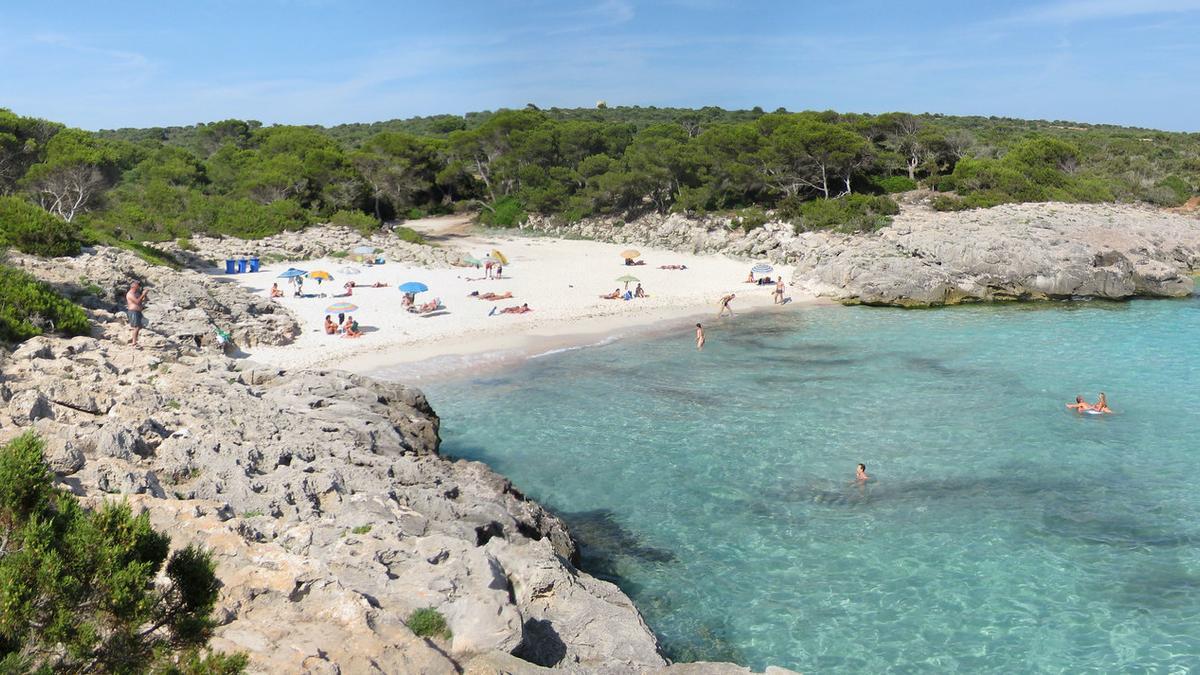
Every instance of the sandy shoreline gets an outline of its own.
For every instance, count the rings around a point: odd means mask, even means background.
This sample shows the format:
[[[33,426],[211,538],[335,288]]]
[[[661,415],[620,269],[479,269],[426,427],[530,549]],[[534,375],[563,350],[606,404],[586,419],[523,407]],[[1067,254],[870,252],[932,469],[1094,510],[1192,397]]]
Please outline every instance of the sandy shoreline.
[[[797,308],[823,302],[787,287],[788,305],[773,305],[773,288],[743,282],[753,262],[712,255],[699,256],[637,246],[646,265],[625,266],[619,253],[629,247],[592,241],[515,236],[502,233],[455,237],[450,246],[480,259],[497,248],[509,259],[502,279],[484,279],[483,269],[455,267],[431,268],[391,262],[373,267],[337,258],[270,264],[258,273],[220,276],[265,296],[276,281],[286,296],[275,300],[298,316],[302,329],[294,343],[284,346],[246,349],[249,360],[280,368],[337,368],[388,379],[426,380],[510,365],[541,353],[610,341],[642,333],[672,330],[690,331],[690,323],[715,321],[718,298],[727,293],[736,293],[732,306],[736,312]],[[326,335],[322,328],[326,308],[336,302],[350,302],[358,306],[355,316],[366,334],[354,339]],[[440,298],[446,310],[426,317],[403,312],[398,285],[410,281],[425,283],[431,291],[418,295],[418,302]],[[293,288],[277,276],[290,267],[331,272],[335,280],[318,284],[306,278],[303,292],[325,297],[292,297]],[[628,274],[640,279],[649,297],[627,301],[601,299],[599,295],[626,287],[615,278]],[[512,299],[491,302],[469,297],[472,292],[513,293]],[[527,303],[533,311],[522,315],[499,314],[499,309]],[[337,297],[350,279],[357,284],[350,297]],[[778,267],[769,276],[789,278],[791,269]],[[687,265],[685,270],[662,270],[658,265]]]

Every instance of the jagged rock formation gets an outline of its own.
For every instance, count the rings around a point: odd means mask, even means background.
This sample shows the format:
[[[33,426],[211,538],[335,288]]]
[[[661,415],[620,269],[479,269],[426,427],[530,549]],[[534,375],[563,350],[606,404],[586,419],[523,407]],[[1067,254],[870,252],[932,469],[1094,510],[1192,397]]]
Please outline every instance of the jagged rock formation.
[[[850,303],[908,306],[930,306],[975,301],[1087,297],[1122,299],[1136,296],[1177,297],[1190,294],[1195,286],[1190,274],[1200,268],[1200,218],[1141,206],[1060,204],[1013,204],[977,211],[940,213],[922,205],[909,203],[891,225],[873,234],[850,235],[826,232],[794,233],[789,224],[773,222],[744,234],[719,217],[692,221],[678,214],[644,217],[631,223],[595,219],[563,227],[545,219],[533,219],[528,227],[566,235],[587,237],[619,243],[634,243],[700,253],[721,253],[796,265],[792,283],[819,295]]]
[[[178,242],[164,242],[159,246],[185,262],[190,268],[203,269],[223,265],[224,259],[257,256],[266,262],[304,260],[332,256],[345,256],[348,264],[353,264],[354,249],[363,246],[378,250],[381,257],[394,262],[404,261],[426,266],[449,265],[460,258],[460,253],[452,249],[407,242],[388,232],[380,232],[367,236],[347,227],[326,225],[311,227],[299,232],[287,231],[256,240],[244,240],[230,237],[222,238],[199,236],[192,238],[188,249],[179,248]]]
[[[0,442],[32,428],[47,442],[46,456],[61,483],[88,501],[128,497],[180,546],[195,542],[212,550],[223,585],[214,648],[248,652],[254,672],[369,673],[536,673],[548,668],[583,673],[673,672],[634,605],[618,588],[575,569],[576,547],[564,524],[483,464],[439,457],[438,419],[419,390],[336,371],[288,372],[256,366],[196,345],[167,310],[143,332],[141,351],[127,346],[127,328],[106,309],[93,309],[94,335],[74,338],[37,337],[0,356]],[[156,302],[178,307],[204,307],[253,336],[274,332],[287,315],[265,310],[248,297],[224,296],[237,289],[192,272],[141,268],[122,253],[102,249],[76,261],[21,261],[35,273],[67,285],[85,269],[91,282],[122,293],[124,274],[144,274],[163,293]],[[404,623],[413,610],[433,606],[446,617],[453,638],[418,638]],[[696,665],[686,672],[747,672],[730,664]],[[109,264],[120,270],[107,277],[98,270]],[[93,305],[113,302],[107,290]]]
[[[130,252],[108,247],[89,248],[75,258],[40,259],[32,256],[12,255],[9,264],[23,268],[84,306],[101,324],[115,328],[110,322],[123,319],[126,293],[133,280],[141,281],[150,293],[145,315],[150,325],[146,333],[176,343],[205,346],[215,343],[217,328],[230,333],[235,344],[242,347],[289,344],[300,329],[294,317],[279,305],[262,296],[257,296],[219,277],[188,270],[176,271],[164,266],[151,265]]]

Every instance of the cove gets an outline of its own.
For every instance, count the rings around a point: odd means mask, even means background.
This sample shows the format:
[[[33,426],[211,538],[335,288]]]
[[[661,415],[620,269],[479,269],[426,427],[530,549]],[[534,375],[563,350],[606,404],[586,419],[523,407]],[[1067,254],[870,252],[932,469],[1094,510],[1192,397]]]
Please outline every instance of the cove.
[[[487,462],[536,500],[562,514],[583,546],[583,568],[618,584],[637,604],[673,660],[729,660],[760,669],[768,664],[819,672],[1026,672],[1036,670],[1170,670],[1200,662],[1200,494],[1193,488],[1200,423],[1200,299],[1172,301],[1090,302],[958,307],[932,311],[830,307],[711,323],[705,351],[696,353],[690,330],[546,356],[509,371],[427,385],[426,392],[442,420],[443,454]],[[1085,418],[1063,408],[1078,393],[1092,400],[1105,390],[1116,415]],[[856,462],[865,462],[875,480],[862,489],[851,484]]]

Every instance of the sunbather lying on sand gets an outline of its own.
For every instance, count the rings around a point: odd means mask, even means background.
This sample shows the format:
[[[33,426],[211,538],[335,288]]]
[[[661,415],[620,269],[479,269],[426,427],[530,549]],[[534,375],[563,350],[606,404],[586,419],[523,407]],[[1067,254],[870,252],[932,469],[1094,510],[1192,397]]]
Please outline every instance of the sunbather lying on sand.
[[[493,301],[503,299],[510,299],[514,296],[510,290],[502,294],[498,294],[493,292],[488,292],[477,296],[479,299]]]
[[[619,288],[613,291],[612,293],[604,295],[598,296],[602,299],[621,299],[622,294]]]
[[[438,310],[441,306],[440,298],[435,298],[434,300],[420,305],[415,308],[410,308],[410,311],[418,313],[426,313]]]
[[[382,282],[376,282],[370,287],[375,288],[389,287],[389,284]]]
[[[684,270],[688,269],[686,265],[680,264],[672,264],[670,265],[663,265],[659,266],[659,269],[670,270]]]
[[[505,308],[499,311],[502,313],[515,314],[521,314],[533,311],[527,303],[520,306],[514,306]]]

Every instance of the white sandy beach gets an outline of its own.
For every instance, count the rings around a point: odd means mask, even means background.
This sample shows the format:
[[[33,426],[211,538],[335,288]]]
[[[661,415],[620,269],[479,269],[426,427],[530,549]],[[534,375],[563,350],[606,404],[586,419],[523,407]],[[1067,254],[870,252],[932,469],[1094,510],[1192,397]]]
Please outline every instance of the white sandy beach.
[[[286,296],[276,300],[294,312],[303,326],[295,343],[281,347],[262,347],[246,350],[252,360],[277,367],[334,367],[391,378],[421,378],[444,370],[482,367],[551,350],[610,340],[658,325],[678,329],[685,344],[693,339],[686,320],[714,321],[720,296],[735,292],[734,312],[773,307],[772,287],[744,283],[752,263],[719,256],[698,256],[638,247],[645,265],[625,266],[619,253],[629,247],[590,241],[532,237],[475,235],[455,238],[451,245],[480,259],[497,248],[509,259],[502,279],[484,279],[483,269],[451,267],[433,269],[391,262],[374,266],[333,258],[273,264],[256,273],[229,277],[256,292],[267,295],[272,283],[278,281]],[[359,306],[355,316],[365,334],[357,339],[326,335],[322,329],[327,306],[345,300]],[[446,311],[423,317],[402,310],[398,285],[410,281],[425,283],[430,290],[417,296],[418,303],[440,297]],[[335,281],[319,284],[306,278],[303,291],[327,297],[292,298],[292,287],[276,276],[290,267],[331,272]],[[628,273],[639,279],[649,297],[627,301],[602,299],[598,296],[626,286],[614,279]],[[469,297],[472,292],[512,293],[514,298],[492,302]],[[534,311],[520,315],[499,314],[499,309],[527,303]],[[789,307],[814,303],[814,298],[794,295],[788,287]],[[350,298],[335,298],[349,279],[357,284]],[[687,265],[687,270],[658,269],[666,264]],[[771,275],[790,277],[790,269],[776,269]],[[360,271],[355,275],[340,272],[347,266]],[[371,288],[375,282],[387,283],[387,287]]]

